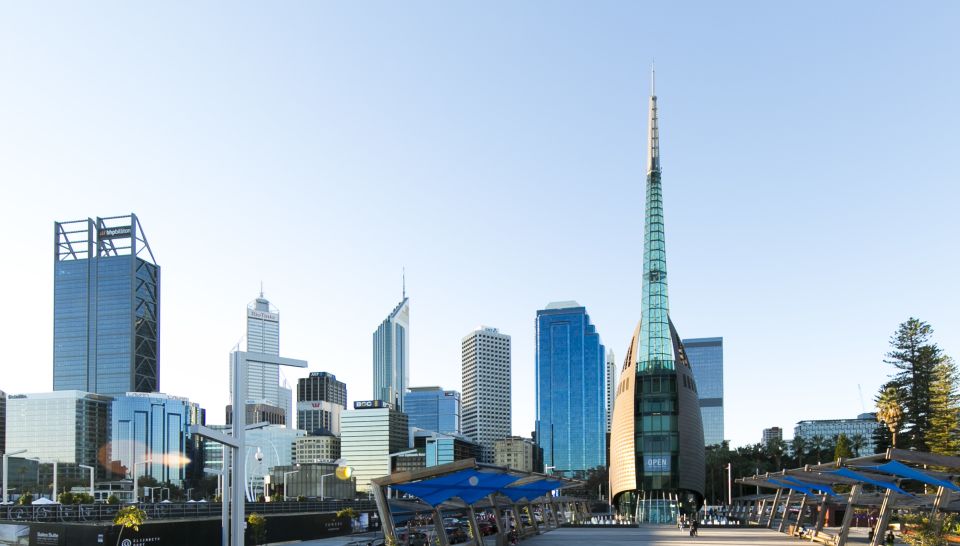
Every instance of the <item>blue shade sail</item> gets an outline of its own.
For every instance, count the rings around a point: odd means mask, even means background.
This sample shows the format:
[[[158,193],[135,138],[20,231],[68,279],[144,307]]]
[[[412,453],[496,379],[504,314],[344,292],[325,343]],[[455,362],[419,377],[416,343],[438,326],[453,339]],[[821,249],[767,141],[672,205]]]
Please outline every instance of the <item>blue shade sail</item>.
[[[813,496],[817,496],[814,492],[807,488],[803,486],[793,483],[787,482],[782,480],[767,478],[766,481],[773,483],[782,487],[802,492],[806,495]]]
[[[784,481],[814,490],[834,496],[839,496],[829,485],[810,482],[805,482],[788,476],[783,478]]]
[[[888,482],[874,479],[854,471],[847,468],[841,468],[841,469],[825,472],[828,474],[832,474],[856,480],[861,482],[870,484],[895,491],[905,495],[914,496],[902,489],[893,482]]]
[[[499,493],[504,487],[523,478],[508,474],[481,471],[470,469],[416,482],[391,486],[393,488],[415,496],[431,506],[435,506],[455,497],[459,498],[468,504],[472,504],[493,493]]]
[[[931,485],[938,486],[942,486],[953,491],[960,491],[960,487],[951,482],[933,477],[917,469],[905,465],[897,461],[891,461],[882,465],[859,467],[859,469],[877,471],[908,479],[919,481]]]
[[[544,479],[539,481],[525,484],[520,486],[506,487],[500,490],[501,493],[515,502],[525,499],[531,501],[563,486],[562,482],[548,479]]]

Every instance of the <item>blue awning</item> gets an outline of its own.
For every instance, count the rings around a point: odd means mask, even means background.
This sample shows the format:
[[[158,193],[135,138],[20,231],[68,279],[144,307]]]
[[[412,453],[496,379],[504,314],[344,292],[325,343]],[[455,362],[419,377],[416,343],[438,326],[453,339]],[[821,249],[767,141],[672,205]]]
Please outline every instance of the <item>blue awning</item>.
[[[799,491],[807,495],[812,496],[817,496],[814,492],[803,486],[798,484],[792,483],[777,479],[769,478],[765,478],[768,482],[793,490]]]
[[[522,485],[505,487],[499,492],[516,502],[523,499],[531,501],[563,486],[563,482],[545,478],[538,481],[526,483]]]
[[[895,491],[910,496],[914,496],[899,487],[893,482],[888,482],[874,479],[854,471],[847,468],[839,468],[841,469],[830,471],[826,471],[827,474],[832,474],[845,477]]]
[[[468,469],[457,472],[409,483],[392,485],[394,489],[416,496],[431,506],[435,506],[456,497],[461,499],[468,504],[472,504],[493,493],[501,493],[505,487],[519,480],[523,477],[499,472],[494,472],[472,469]]]
[[[951,482],[933,477],[917,469],[908,466],[896,461],[891,461],[881,465],[860,467],[858,469],[877,471],[908,479],[916,480],[931,485],[938,486],[942,486],[953,491],[960,491],[960,487]]]
[[[788,482],[798,484],[796,485],[802,486],[808,489],[819,491],[823,493],[826,493],[832,496],[839,496],[829,485],[802,481],[786,475],[783,479]]]

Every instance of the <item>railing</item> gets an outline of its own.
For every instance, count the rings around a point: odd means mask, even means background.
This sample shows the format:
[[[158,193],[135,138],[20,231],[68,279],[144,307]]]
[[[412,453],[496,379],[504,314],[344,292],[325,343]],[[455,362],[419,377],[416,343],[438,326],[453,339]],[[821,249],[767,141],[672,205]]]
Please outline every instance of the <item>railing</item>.
[[[113,520],[119,508],[126,506],[99,503],[80,505],[0,505],[0,520],[55,522],[100,522]],[[375,502],[367,500],[350,501],[333,500],[329,501],[246,503],[246,512],[266,514],[322,512],[335,512],[348,507],[361,511],[376,511]],[[141,503],[137,505],[146,512],[148,519],[168,519],[217,518],[221,517],[221,503]]]

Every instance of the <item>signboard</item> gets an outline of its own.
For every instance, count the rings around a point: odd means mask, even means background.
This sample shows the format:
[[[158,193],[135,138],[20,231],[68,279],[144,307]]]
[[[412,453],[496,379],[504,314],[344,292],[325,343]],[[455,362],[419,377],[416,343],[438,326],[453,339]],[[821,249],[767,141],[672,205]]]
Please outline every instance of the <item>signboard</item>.
[[[98,236],[99,240],[130,237],[132,233],[132,229],[131,226],[117,226],[119,227],[102,228],[98,230]]]
[[[383,408],[387,408],[391,407],[390,405],[381,400],[368,400],[364,401],[354,401],[354,409],[366,409]]]
[[[671,458],[669,454],[646,454],[644,457],[644,473],[669,473],[671,470]]]
[[[279,322],[279,315],[275,313],[271,313],[249,309],[247,311],[248,317],[253,318],[269,321],[275,322]]]

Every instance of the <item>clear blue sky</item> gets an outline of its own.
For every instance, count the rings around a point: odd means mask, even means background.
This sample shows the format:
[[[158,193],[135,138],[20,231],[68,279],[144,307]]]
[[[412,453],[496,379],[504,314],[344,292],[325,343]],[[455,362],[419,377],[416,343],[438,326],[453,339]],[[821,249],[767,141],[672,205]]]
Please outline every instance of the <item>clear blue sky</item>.
[[[412,383],[460,388],[460,338],[481,323],[513,335],[513,432],[529,436],[534,420],[534,316],[552,300],[575,299],[586,306],[605,342],[621,360],[639,315],[646,116],[650,61],[657,60],[671,315],[682,337],[725,337],[726,434],[736,445],[757,442],[764,426],[791,428],[800,419],[851,417],[861,412],[860,383],[866,408],[891,369],[881,362],[890,333],[910,315],[932,322],[936,339],[951,355],[960,356],[958,217],[960,6],[954,2],[687,3],[649,2],[120,2],[0,4],[0,175],[5,313],[0,314],[4,358],[0,388],[8,392],[42,392],[52,387],[52,222],[137,212],[162,269],[161,390],[199,401],[219,423],[227,400],[227,354],[244,332],[244,308],[264,281],[266,295],[282,310],[281,352],[346,380],[351,401],[371,394],[371,333],[400,298],[402,266],[412,304]]]

